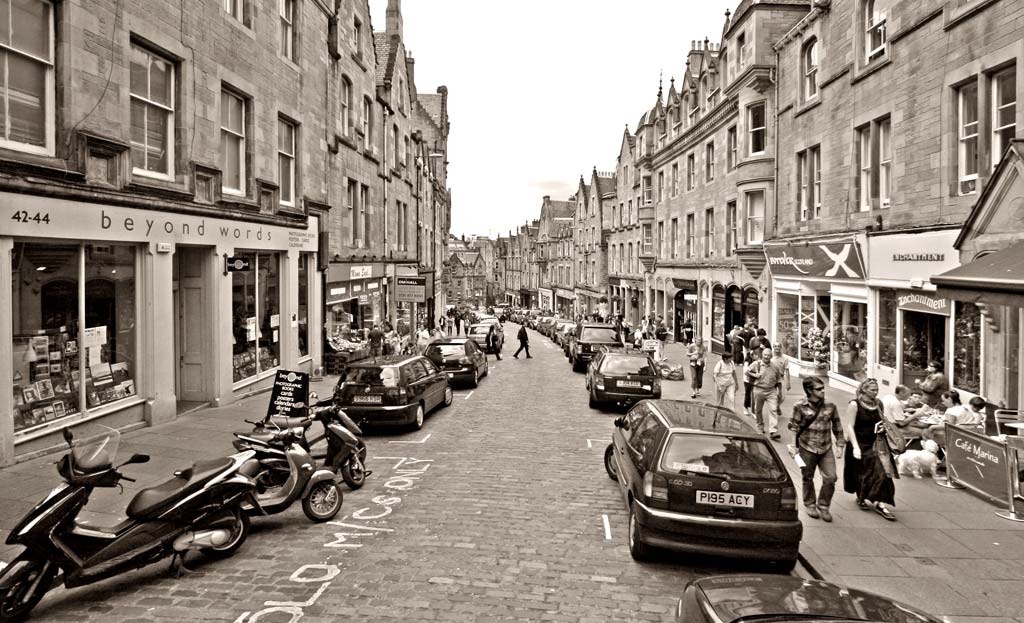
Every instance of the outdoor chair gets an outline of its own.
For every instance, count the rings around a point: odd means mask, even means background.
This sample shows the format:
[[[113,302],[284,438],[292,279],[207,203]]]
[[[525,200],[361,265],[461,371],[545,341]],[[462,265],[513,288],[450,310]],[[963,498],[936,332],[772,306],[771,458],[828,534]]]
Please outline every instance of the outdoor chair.
[[[997,435],[1012,434],[1016,432],[1013,427],[1005,427],[1009,430],[1004,431],[1004,425],[1009,423],[1024,422],[1021,416],[1020,410],[1016,409],[996,409],[994,412],[994,419],[996,427],[996,431]]]

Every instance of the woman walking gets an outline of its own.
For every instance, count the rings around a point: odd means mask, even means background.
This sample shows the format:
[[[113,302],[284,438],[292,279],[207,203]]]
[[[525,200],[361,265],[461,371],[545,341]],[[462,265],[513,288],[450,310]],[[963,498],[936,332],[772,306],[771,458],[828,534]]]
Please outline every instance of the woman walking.
[[[752,395],[755,378],[751,374],[755,362],[748,353],[743,361],[742,366],[744,377],[744,411],[746,415],[754,417],[753,408],[753,400]],[[735,357],[732,358],[735,366]]]
[[[736,368],[729,353],[723,353],[720,361],[716,363],[713,372],[713,377],[715,385],[716,397],[716,404],[725,406],[730,409],[733,409],[735,405],[735,392],[737,384],[736,373]]]
[[[698,336],[695,341],[690,344],[687,349],[692,378],[691,377],[692,398],[698,397],[702,388],[702,379],[706,363],[706,349],[702,339]]]
[[[891,522],[897,520],[891,509],[895,504],[895,491],[894,478],[898,477],[882,424],[883,408],[878,398],[878,383],[874,378],[867,378],[858,387],[855,400],[850,401],[843,418],[843,427],[848,441],[843,472],[845,492],[856,494],[857,506],[864,510],[874,510]]]

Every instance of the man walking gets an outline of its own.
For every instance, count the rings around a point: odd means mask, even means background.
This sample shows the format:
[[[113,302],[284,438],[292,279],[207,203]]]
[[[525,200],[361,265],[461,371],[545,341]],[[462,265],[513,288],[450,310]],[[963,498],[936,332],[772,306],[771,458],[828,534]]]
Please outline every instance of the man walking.
[[[374,325],[368,335],[368,339],[371,350],[371,355],[374,357],[378,357],[382,355],[383,347],[384,334],[378,325]]]
[[[842,452],[846,442],[837,407],[824,398],[824,383],[814,376],[802,379],[806,397],[795,404],[788,428],[796,434],[794,442],[789,448],[790,453],[796,460],[802,471],[802,497],[807,515],[812,518],[820,518],[826,522],[832,522],[832,517],[829,508],[835,489],[837,478],[836,460],[831,439],[834,434],[836,454]],[[821,488],[816,497],[814,481],[815,471],[820,471],[822,478]]]
[[[461,332],[461,321],[462,323],[461,315],[457,310],[453,315],[455,334],[457,337]]]
[[[499,362],[501,359],[499,348],[499,343],[497,335],[496,325],[492,324],[488,332],[486,339],[487,348],[493,353]],[[486,358],[486,350],[485,352],[485,360]]]
[[[525,350],[526,354],[526,358],[532,358],[529,351],[529,337],[525,326],[521,326],[517,334],[517,337],[520,343],[519,349],[515,352],[513,356],[518,359],[518,356],[521,351]]]
[[[780,375],[777,388],[778,398],[776,413],[777,417],[781,419],[782,411],[782,406],[785,395],[782,388],[783,380],[785,383],[785,391],[790,391],[791,387],[791,379],[789,370],[788,361],[782,354],[781,345],[778,344],[770,349],[772,353],[771,363],[779,369]],[[763,351],[767,351],[769,343],[765,337],[761,343],[763,347]],[[758,329],[759,333],[764,329]]]
[[[754,416],[760,431],[769,435],[772,440],[781,439],[778,430],[778,386],[781,381],[781,373],[778,367],[771,363],[772,352],[765,350],[759,362],[755,362],[750,372],[750,376],[754,379],[752,393]]]

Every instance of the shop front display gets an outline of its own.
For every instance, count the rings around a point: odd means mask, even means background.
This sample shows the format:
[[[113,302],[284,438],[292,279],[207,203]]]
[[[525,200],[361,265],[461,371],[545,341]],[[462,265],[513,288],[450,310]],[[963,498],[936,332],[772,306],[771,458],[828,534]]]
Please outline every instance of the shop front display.
[[[673,311],[674,320],[673,327],[675,341],[680,342],[684,341],[684,327],[688,320],[696,336],[699,332],[698,305],[698,289],[697,282],[693,280],[672,278],[672,284],[677,290],[674,296]]]
[[[280,310],[279,256],[275,253],[258,253],[238,252],[235,257],[243,258],[253,270],[232,272],[233,335],[233,381],[237,383],[262,374],[279,366],[280,324]]]
[[[12,260],[12,343],[14,432],[25,432],[71,416],[136,396],[135,367],[136,353],[136,254],[134,246],[126,245],[19,242],[14,245]],[[84,320],[79,314],[83,306],[85,313]]]

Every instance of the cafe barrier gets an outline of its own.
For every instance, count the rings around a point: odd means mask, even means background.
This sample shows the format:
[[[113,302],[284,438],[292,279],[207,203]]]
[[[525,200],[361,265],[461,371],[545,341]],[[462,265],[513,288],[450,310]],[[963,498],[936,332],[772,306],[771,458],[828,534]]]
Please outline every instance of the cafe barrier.
[[[946,447],[947,483],[936,481],[940,485],[952,488],[965,488],[985,499],[1006,509],[995,512],[998,516],[1015,521],[1024,521],[1024,499],[1021,495],[1017,449],[1024,449],[1024,438],[1011,438],[1005,443],[976,432],[947,423],[945,427]]]

